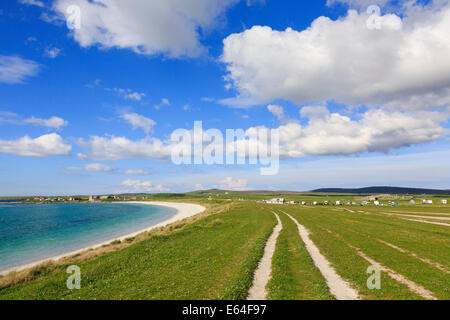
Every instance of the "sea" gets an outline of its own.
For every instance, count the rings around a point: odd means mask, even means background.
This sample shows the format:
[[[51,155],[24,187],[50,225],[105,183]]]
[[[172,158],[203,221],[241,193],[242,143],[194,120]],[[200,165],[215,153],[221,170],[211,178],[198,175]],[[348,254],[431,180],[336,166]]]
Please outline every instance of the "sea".
[[[79,203],[47,204],[0,203],[0,272],[39,261],[68,253],[118,238],[150,227],[160,223],[170,218],[176,214],[176,210],[171,208],[144,204],[126,203]]]

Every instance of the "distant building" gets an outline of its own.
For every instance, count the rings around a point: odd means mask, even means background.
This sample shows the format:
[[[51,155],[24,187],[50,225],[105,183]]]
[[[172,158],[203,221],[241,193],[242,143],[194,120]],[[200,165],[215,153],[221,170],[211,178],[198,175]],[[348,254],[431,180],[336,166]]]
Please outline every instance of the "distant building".
[[[120,197],[116,195],[113,196],[114,200],[120,200]]]
[[[338,205],[342,205],[341,201],[336,201],[335,204]]]
[[[429,200],[423,199],[422,202],[422,204],[433,204],[433,200]]]
[[[266,200],[266,203],[271,204],[283,204],[285,203],[285,199],[283,198],[274,198],[270,200]]]
[[[89,201],[92,202],[97,200],[98,198],[98,196],[92,195],[90,196],[89,197]]]
[[[442,201],[441,199],[441,204],[446,205],[447,205],[447,201],[448,200],[444,199]]]
[[[302,201],[301,203],[302,205],[306,205],[306,201]]]
[[[370,203],[366,201],[362,201],[361,204],[361,206],[365,206],[369,204]]]
[[[410,200],[410,204],[413,205],[415,205],[415,201],[414,200]]]
[[[110,198],[109,196],[100,196],[101,201],[102,200],[106,200]]]
[[[316,205],[318,204],[317,201],[315,201],[311,204]]]
[[[286,203],[290,204],[295,204],[297,202],[293,201],[290,201]]]
[[[329,201],[324,201],[324,205],[329,205]]]
[[[380,204],[380,202],[376,200],[375,202],[374,200],[374,205],[379,206]]]

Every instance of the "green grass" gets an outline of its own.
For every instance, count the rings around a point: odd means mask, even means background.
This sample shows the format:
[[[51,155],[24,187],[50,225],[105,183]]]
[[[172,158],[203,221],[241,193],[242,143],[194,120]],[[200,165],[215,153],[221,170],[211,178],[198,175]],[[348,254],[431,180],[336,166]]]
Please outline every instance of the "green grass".
[[[259,260],[262,256],[265,243],[277,221],[272,214],[243,202],[228,212],[213,215],[191,224],[172,234],[165,236],[155,236],[119,251],[107,254],[96,259],[79,265],[82,275],[80,290],[67,290],[65,281],[69,275],[65,273],[65,267],[59,267],[46,273],[34,280],[0,291],[0,299],[220,299],[224,298],[237,299],[244,299],[251,284],[253,274]]]
[[[334,298],[329,292],[327,285],[320,272],[315,266],[298,233],[297,228],[293,221],[284,214],[279,214],[283,227],[277,240],[276,247],[272,261],[272,277],[268,284],[268,298],[274,300],[329,300]]]
[[[299,222],[312,231],[311,238],[323,253],[333,264],[337,272],[356,286],[359,291],[367,298],[374,299],[416,299],[421,298],[414,294],[406,287],[383,275],[381,290],[369,290],[366,286],[367,275],[365,273],[369,264],[363,259],[358,256],[354,249],[350,248],[348,244],[358,247],[369,256],[400,274],[431,291],[440,299],[449,299],[448,274],[413,257],[380,243],[377,238],[415,253],[419,256],[438,262],[449,268],[450,240],[450,233],[447,227],[407,221],[385,216],[376,216],[337,212],[326,209],[301,209],[290,207],[288,209]]]
[[[437,205],[408,205],[408,200],[399,200],[400,206],[395,208],[387,207],[335,206],[265,205],[250,201],[224,201],[220,198],[249,198],[253,200],[272,198],[267,196],[234,194],[214,196],[212,201],[205,200],[209,195],[199,195],[196,201],[218,208],[218,213],[202,216],[192,222],[169,227],[149,238],[141,237],[119,250],[101,256],[78,264],[82,274],[81,290],[68,290],[65,283],[69,275],[65,272],[67,265],[49,265],[38,268],[28,279],[33,279],[0,291],[0,299],[245,299],[252,282],[253,274],[262,256],[266,242],[277,222],[271,211],[279,213],[283,226],[277,241],[272,263],[272,277],[267,286],[269,299],[286,300],[333,299],[321,274],[315,266],[300,237],[296,226],[283,212],[287,212],[311,231],[310,237],[324,256],[328,259],[339,275],[358,291],[363,299],[422,299],[406,286],[396,281],[383,272],[381,276],[381,290],[368,290],[366,283],[369,276],[366,271],[370,264],[360,256],[352,246],[358,247],[371,258],[429,290],[440,299],[450,299],[450,290],[448,273],[422,261],[418,257],[438,263],[450,270],[450,231],[448,227],[404,220],[399,217],[380,214],[394,210],[399,214],[426,215],[449,217],[450,207]],[[342,195],[305,194],[297,196],[285,196],[289,200],[317,201],[354,200],[362,196]],[[387,242],[417,255],[416,257],[388,246],[378,240]],[[163,195],[167,197],[184,198],[179,195]],[[344,207],[356,212],[344,211]],[[371,212],[366,215],[357,211]]]

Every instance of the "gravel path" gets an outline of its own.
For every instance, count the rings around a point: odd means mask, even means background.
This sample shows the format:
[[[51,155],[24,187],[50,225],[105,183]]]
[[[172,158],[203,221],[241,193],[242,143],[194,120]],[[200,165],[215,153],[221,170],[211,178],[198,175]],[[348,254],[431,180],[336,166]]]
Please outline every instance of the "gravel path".
[[[249,292],[247,300],[265,300],[267,296],[266,286],[271,277],[272,265],[272,259],[275,249],[277,239],[282,228],[282,223],[278,215],[274,211],[273,213],[279,222],[274,228],[272,233],[267,242],[265,247],[263,256],[259,263],[258,267],[255,272],[254,275],[252,286],[249,290]]]
[[[285,213],[292,220],[296,223],[301,238],[305,244],[306,248],[314,262],[314,263],[321,273],[325,279],[328,286],[331,294],[338,300],[358,300],[359,298],[357,291],[350,287],[349,283],[344,280],[339,276],[331,265],[329,261],[322,255],[316,245],[312,241],[309,236],[309,231],[290,215]]]

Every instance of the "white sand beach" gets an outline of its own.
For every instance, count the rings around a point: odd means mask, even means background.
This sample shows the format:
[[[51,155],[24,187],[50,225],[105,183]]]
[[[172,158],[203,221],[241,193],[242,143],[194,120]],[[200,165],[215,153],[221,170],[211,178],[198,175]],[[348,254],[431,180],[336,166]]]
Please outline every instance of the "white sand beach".
[[[156,228],[163,227],[178,221],[191,217],[203,212],[207,209],[199,204],[171,202],[159,202],[155,201],[145,202],[134,201],[132,202],[117,202],[115,203],[132,204],[138,204],[160,206],[168,207],[177,210],[177,214],[162,222],[147,228],[116,238],[97,244],[74,251],[69,252],[61,255],[41,260],[28,264],[1,271],[0,275],[6,275],[13,271],[20,271],[40,264],[46,261],[51,261],[49,260],[57,261],[60,259],[71,256],[84,251],[98,248],[111,242],[117,240],[121,241],[131,237],[137,236],[138,234],[152,230]]]

